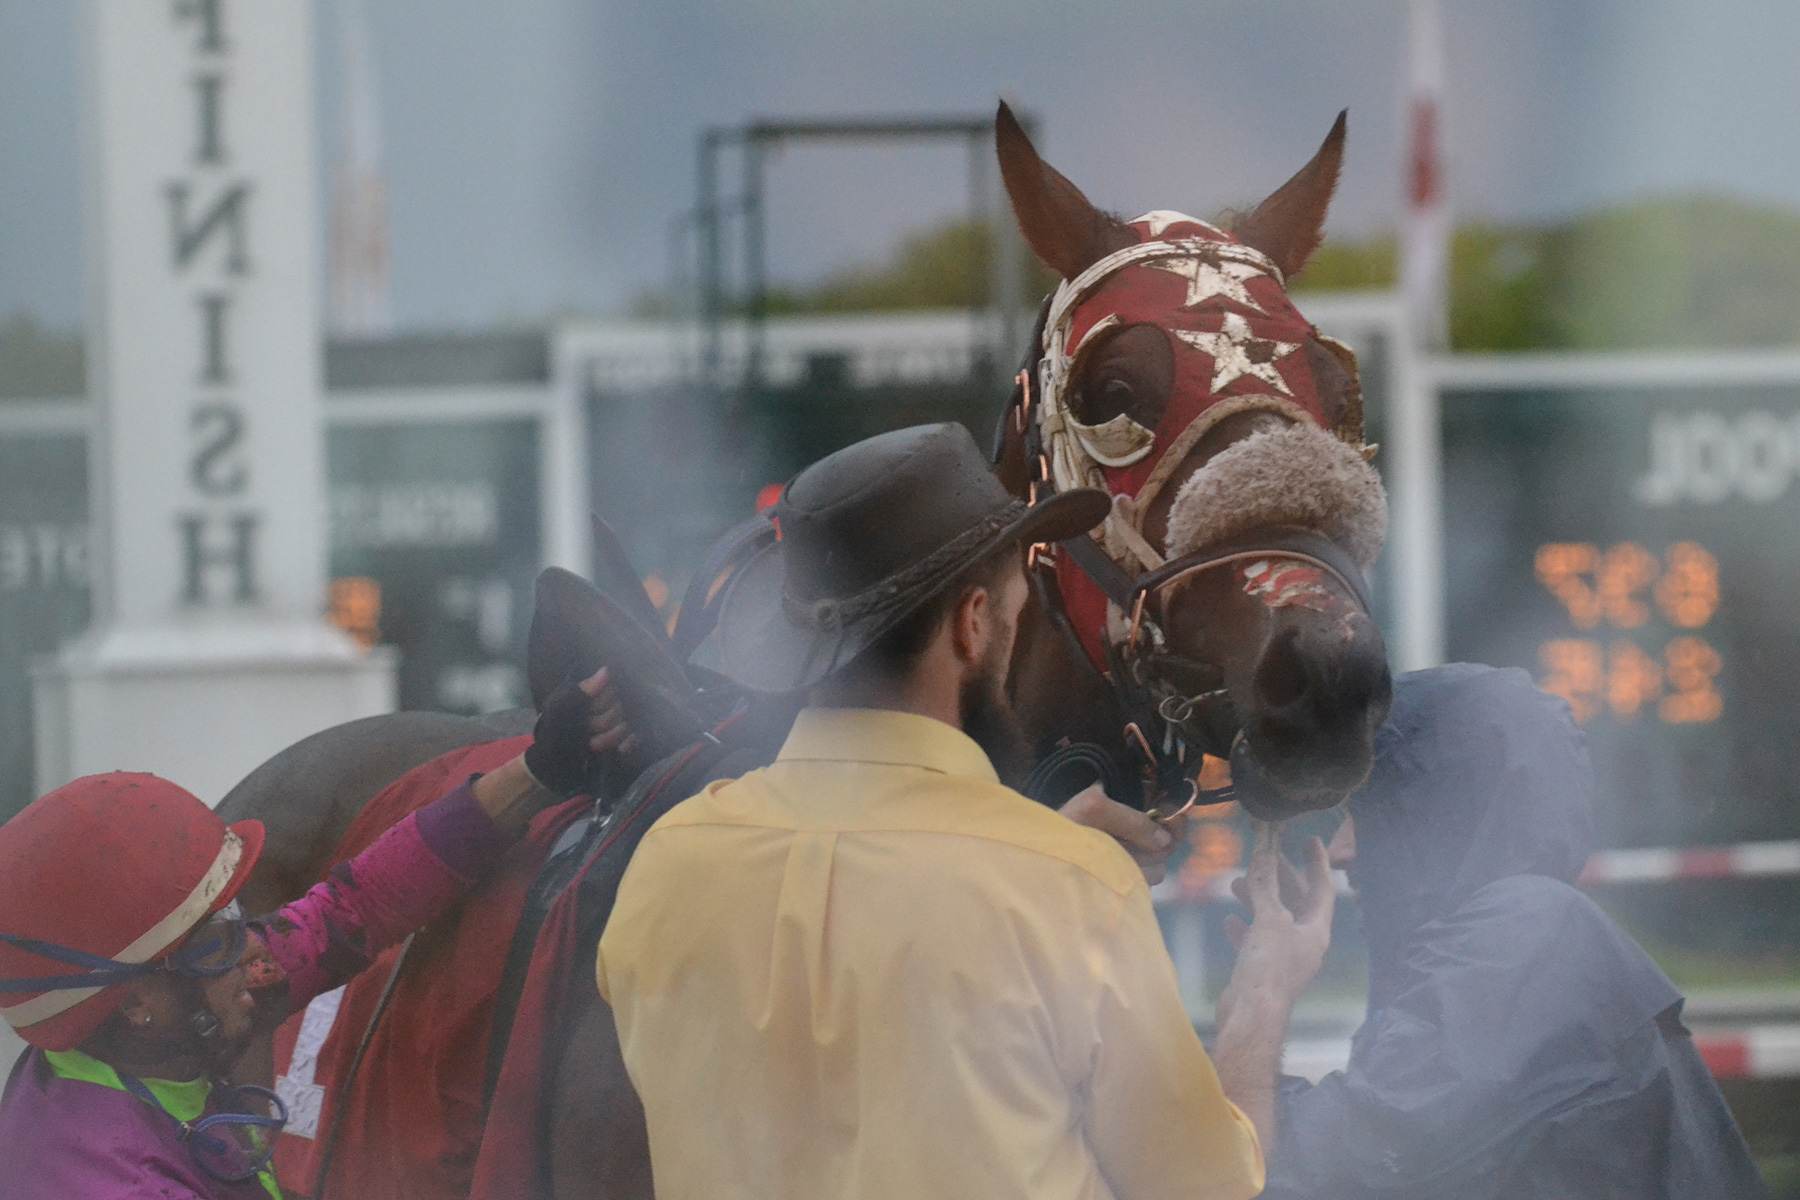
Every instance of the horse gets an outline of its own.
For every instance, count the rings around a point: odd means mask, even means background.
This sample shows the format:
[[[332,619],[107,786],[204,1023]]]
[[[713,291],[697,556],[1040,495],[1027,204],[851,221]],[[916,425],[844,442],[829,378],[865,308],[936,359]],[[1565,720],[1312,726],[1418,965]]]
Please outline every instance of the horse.
[[[1165,210],[1128,222],[1101,212],[1041,158],[1004,104],[996,117],[996,145],[1005,184],[1027,244],[1064,281],[1046,305],[995,441],[996,472],[1021,500],[1061,487],[1098,484],[1116,495],[1113,516],[1089,544],[1029,549],[1033,598],[1022,615],[1007,692],[1038,755],[1038,769],[1010,781],[1055,804],[1098,776],[1113,794],[1164,814],[1232,791],[1250,814],[1274,821],[1337,804],[1366,776],[1392,685],[1361,577],[1380,549],[1386,503],[1366,459],[1354,357],[1300,318],[1284,289],[1319,244],[1346,137],[1342,115],[1310,163],[1227,231]],[[481,720],[420,713],[371,718],[316,734],[257,769],[220,803],[222,816],[266,820],[270,847],[245,893],[247,905],[271,909],[323,874],[330,851],[362,804],[405,771],[449,750],[524,729],[528,712]],[[561,1200],[652,1195],[645,1121],[620,1055],[610,1012],[581,970],[557,1007],[558,1039],[544,1087],[550,1178],[535,1184]],[[576,896],[582,955],[591,953],[636,840],[659,813],[708,780],[772,759],[794,709],[762,703],[702,761],[635,762],[583,839],[548,865],[520,926],[503,991],[515,995],[537,925],[561,893]],[[644,614],[641,590],[610,547],[594,556],[608,576],[597,590],[554,570],[541,579],[528,664],[534,697],[619,652],[620,608]],[[717,561],[699,571],[689,599],[716,591]],[[678,625],[674,638],[685,655],[695,638]]]

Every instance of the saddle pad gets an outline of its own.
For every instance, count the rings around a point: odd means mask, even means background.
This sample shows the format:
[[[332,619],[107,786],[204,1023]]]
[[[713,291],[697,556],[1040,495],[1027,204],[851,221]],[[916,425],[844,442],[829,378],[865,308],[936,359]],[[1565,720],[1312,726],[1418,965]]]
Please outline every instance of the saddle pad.
[[[345,987],[323,1040],[314,1044],[323,1015],[316,1012],[298,1063],[293,1052],[308,1016],[295,1013],[277,1034],[276,1071],[319,1103],[314,1118],[279,1140],[275,1162],[279,1182],[290,1195],[310,1196],[328,1132],[337,1120],[339,1131],[330,1169],[330,1193],[341,1200],[458,1200],[467,1197],[481,1135],[483,1087],[494,1001],[511,937],[532,881],[564,829],[593,804],[578,798],[537,815],[527,834],[476,889],[416,937],[391,1000],[348,1094],[343,1089],[354,1055],[400,951],[392,947]],[[352,857],[405,815],[439,798],[474,773],[491,770],[521,753],[529,736],[462,747],[409,771],[367,804],[335,850],[334,862]],[[300,1136],[307,1125],[316,1136]]]
[[[581,842],[549,863],[526,901],[501,989],[500,1011],[508,1017],[496,1023],[495,1046],[505,1039],[503,1053],[495,1055],[488,1120],[475,1170],[471,1200],[548,1200],[553,1195],[548,1131],[554,1071],[561,1057],[564,1017],[577,989],[594,990],[594,956],[626,867],[646,831],[666,812],[716,779],[733,778],[772,761],[799,706],[785,699],[760,698],[738,717],[713,731],[718,740],[702,740],[672,755],[647,772]]]

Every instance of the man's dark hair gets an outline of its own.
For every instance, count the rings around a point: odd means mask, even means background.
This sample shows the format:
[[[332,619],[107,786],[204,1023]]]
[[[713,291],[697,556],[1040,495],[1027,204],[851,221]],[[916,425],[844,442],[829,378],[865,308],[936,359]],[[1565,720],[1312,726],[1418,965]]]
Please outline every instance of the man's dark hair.
[[[1003,583],[1011,571],[1021,566],[1021,547],[1008,543],[966,568],[938,593],[880,636],[860,653],[846,669],[859,675],[877,675],[896,678],[906,675],[917,665],[940,627],[969,590],[979,587],[993,591]]]

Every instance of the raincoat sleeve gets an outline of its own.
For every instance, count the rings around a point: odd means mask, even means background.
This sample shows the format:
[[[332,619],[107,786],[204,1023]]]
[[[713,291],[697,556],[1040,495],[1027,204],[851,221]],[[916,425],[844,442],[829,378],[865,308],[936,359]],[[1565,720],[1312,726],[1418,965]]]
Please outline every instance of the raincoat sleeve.
[[[286,984],[288,1007],[297,1008],[364,970],[380,952],[415,931],[469,891],[517,839],[494,822],[475,800],[471,781],[397,822],[354,858],[332,868],[323,882],[254,926]]]
[[[1357,1036],[1348,1068],[1313,1085],[1286,1079],[1278,1099],[1278,1143],[1271,1155],[1267,1196],[1274,1200],[1303,1197],[1454,1196],[1461,1200],[1500,1195],[1545,1138],[1578,1133],[1591,1116],[1606,1126],[1647,1089],[1663,1087],[1658,1015],[1678,1010],[1680,996],[1653,963],[1584,896],[1562,883],[1540,876],[1516,876],[1488,885],[1457,912],[1427,927],[1406,959],[1407,977],[1385,1009],[1372,1015]]]
[[[1226,1097],[1182,1003],[1179,988],[1146,888],[1140,883],[1126,898],[1120,924],[1102,961],[1095,1052],[1088,1084],[1084,1133],[1117,1200],[1244,1200],[1257,1194],[1263,1185],[1263,1159],[1252,1124]]]

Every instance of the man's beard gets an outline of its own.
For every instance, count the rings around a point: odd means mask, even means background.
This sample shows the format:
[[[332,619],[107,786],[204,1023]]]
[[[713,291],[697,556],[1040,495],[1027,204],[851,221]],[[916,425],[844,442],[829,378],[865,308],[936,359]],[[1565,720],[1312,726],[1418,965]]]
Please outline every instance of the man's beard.
[[[998,661],[984,663],[982,670],[964,681],[959,699],[962,730],[984,750],[1002,781],[1015,785],[1024,779],[1032,763],[1033,747],[1005,691],[1009,660],[995,655]]]

